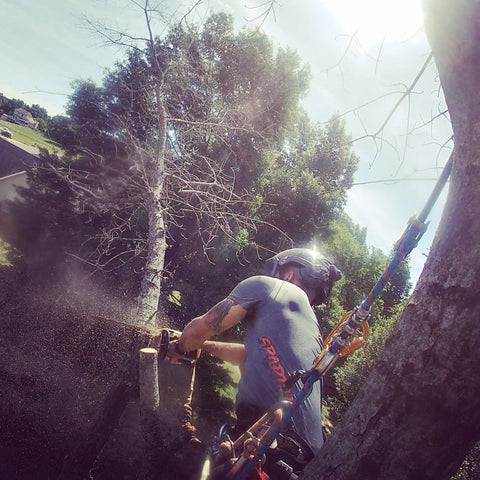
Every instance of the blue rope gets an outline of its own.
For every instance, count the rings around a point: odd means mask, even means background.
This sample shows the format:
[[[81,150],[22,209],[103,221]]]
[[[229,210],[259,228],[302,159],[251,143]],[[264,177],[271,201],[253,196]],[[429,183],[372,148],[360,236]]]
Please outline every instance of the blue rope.
[[[304,374],[303,385],[295,397],[294,401],[291,404],[284,412],[281,424],[274,429],[267,440],[262,444],[254,458],[249,460],[245,467],[234,477],[234,480],[243,480],[247,478],[248,473],[254,469],[259,459],[264,455],[271,444],[279,435],[282,425],[288,425],[292,418],[295,411],[311,393],[313,385],[322,377],[316,370],[310,370]]]

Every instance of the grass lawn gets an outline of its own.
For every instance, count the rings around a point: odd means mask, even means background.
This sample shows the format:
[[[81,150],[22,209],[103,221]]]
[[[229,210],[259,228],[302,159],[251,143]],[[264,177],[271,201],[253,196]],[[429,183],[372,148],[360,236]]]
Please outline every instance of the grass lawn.
[[[59,145],[53,141],[45,137],[41,132],[22,126],[2,120],[0,120],[0,126],[8,128],[13,133],[13,139],[27,145],[46,149],[52,153],[57,153],[61,155],[63,151]]]
[[[1,239],[0,240],[0,265],[10,265],[10,263],[7,258],[8,248],[8,244],[6,243]]]
[[[216,390],[220,398],[226,398],[232,401],[232,406],[235,402],[237,390],[237,386],[240,379],[240,371],[238,367],[233,365],[228,362],[222,362],[222,366],[228,373],[234,385],[227,385],[220,387],[216,386]],[[233,409],[230,414],[234,413]]]

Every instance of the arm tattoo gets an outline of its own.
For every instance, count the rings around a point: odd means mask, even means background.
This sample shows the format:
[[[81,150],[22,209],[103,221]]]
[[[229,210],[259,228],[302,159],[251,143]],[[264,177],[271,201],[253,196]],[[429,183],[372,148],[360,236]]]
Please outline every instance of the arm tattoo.
[[[223,319],[234,305],[238,304],[229,298],[225,298],[209,310],[207,314],[206,321],[207,325],[218,334],[223,330],[221,328]]]

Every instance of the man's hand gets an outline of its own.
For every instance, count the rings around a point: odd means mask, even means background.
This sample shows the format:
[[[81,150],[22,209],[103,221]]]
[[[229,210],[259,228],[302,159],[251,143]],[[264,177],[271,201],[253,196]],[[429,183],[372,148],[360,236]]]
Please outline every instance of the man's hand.
[[[186,363],[186,362],[190,363],[197,359],[200,354],[200,350],[184,352],[181,352],[179,348],[179,343],[178,339],[175,339],[169,342],[167,350],[166,359],[172,364]]]

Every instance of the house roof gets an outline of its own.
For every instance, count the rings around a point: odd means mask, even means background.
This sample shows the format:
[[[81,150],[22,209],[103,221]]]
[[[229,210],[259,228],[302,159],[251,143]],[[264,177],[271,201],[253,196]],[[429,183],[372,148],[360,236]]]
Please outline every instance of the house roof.
[[[28,151],[17,142],[8,141],[7,139],[0,137],[0,178],[17,173],[24,170],[29,166],[35,163],[39,159],[33,154],[34,150]]]
[[[30,112],[22,108],[18,108],[14,110],[14,113],[20,114],[23,116],[33,120],[33,117]]]

